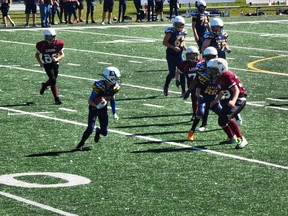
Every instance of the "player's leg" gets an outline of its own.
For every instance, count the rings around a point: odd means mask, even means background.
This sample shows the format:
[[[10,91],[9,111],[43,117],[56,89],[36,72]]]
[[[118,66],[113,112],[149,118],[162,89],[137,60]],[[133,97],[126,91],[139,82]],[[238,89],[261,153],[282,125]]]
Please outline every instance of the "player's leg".
[[[88,123],[87,127],[82,136],[81,140],[77,146],[76,145],[76,150],[82,150],[80,149],[84,146],[85,142],[93,132],[94,130],[95,122],[97,117],[98,111],[95,107],[89,106]]]
[[[108,119],[107,106],[105,106],[105,107],[99,110],[98,109],[99,113],[98,118],[100,126],[100,128],[98,127],[97,126],[96,131],[94,139],[95,142],[98,142],[100,138],[100,135],[107,136],[108,134]]]

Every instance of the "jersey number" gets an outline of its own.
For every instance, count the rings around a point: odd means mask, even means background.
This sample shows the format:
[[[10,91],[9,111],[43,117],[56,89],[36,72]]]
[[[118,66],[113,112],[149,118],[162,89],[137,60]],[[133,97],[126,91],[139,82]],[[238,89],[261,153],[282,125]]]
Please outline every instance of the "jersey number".
[[[48,64],[53,62],[52,57],[56,57],[58,55],[56,54],[52,54],[51,56],[48,54],[43,54],[44,60],[45,63],[49,63]]]

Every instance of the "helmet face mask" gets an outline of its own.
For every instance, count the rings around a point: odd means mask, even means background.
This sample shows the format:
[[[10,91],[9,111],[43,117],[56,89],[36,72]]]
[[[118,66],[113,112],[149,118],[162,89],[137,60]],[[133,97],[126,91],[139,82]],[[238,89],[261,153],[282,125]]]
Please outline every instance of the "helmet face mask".
[[[53,29],[47,29],[45,30],[44,31],[44,39],[49,43],[53,43],[55,41],[56,37],[56,31]]]
[[[196,6],[199,11],[204,11],[206,8],[206,2],[203,0],[198,0],[200,1],[196,1]]]
[[[217,80],[224,72],[228,70],[228,64],[226,60],[221,58],[214,58],[216,59],[211,59],[207,64],[207,69],[210,76]]]
[[[189,46],[188,48],[187,46],[186,53],[186,60],[193,61],[191,62],[196,62],[199,58],[199,52],[198,48],[193,46]]]
[[[179,30],[180,31],[184,28],[185,24],[185,19],[181,16],[176,16],[173,21],[173,26]]]
[[[110,67],[105,68],[102,73],[102,74],[106,81],[110,82],[108,83],[115,85],[113,84],[120,83],[120,77],[121,75],[119,70],[115,67],[110,66]]]
[[[212,31],[213,32],[217,35],[218,35],[222,32],[224,25],[223,21],[219,18],[214,18],[210,23]]]

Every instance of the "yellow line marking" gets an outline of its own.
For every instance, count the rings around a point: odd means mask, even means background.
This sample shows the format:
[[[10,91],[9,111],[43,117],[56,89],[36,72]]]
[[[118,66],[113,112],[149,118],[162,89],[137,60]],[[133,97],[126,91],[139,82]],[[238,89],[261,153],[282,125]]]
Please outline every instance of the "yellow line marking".
[[[273,59],[282,58],[287,58],[288,56],[275,56],[271,57],[265,58],[257,60],[256,60],[247,64],[247,67],[253,70],[257,70],[258,71],[272,74],[276,74],[280,75],[287,74],[285,73],[276,72],[265,70],[264,70],[257,68],[254,66],[255,64],[260,62],[269,60]]]

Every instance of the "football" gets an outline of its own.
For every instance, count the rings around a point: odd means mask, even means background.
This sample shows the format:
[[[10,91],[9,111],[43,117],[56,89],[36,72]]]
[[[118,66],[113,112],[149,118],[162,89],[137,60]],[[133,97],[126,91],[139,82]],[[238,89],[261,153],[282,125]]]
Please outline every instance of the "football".
[[[100,109],[106,106],[107,102],[104,97],[100,96],[101,97],[96,97],[93,102],[96,104],[96,108],[99,109]]]

